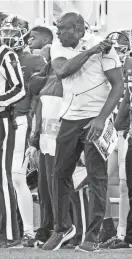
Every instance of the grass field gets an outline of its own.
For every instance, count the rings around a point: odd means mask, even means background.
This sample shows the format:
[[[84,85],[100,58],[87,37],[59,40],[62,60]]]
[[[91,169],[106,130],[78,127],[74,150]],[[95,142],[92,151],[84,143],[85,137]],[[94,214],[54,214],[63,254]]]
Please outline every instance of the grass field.
[[[132,259],[132,249],[128,249],[112,250],[102,250],[99,252],[92,252],[86,253],[76,252],[73,250],[64,250],[64,249],[54,252],[46,251],[46,252],[39,249],[25,248],[12,248],[8,249],[0,249],[0,259],[75,259],[89,259],[87,258],[94,259]]]

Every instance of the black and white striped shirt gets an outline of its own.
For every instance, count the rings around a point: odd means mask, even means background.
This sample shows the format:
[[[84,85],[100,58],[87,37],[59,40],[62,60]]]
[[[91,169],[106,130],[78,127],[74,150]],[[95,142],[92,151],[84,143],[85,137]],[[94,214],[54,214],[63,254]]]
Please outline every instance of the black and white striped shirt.
[[[21,99],[25,94],[24,84],[22,71],[21,68],[21,67],[17,54],[15,53],[5,45],[2,45],[0,48],[0,112],[5,111],[7,106],[8,106],[15,103]]]

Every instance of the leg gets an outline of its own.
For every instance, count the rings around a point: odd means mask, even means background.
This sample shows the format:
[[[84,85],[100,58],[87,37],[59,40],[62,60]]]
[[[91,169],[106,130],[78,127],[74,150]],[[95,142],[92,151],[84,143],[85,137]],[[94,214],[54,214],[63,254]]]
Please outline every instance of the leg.
[[[80,133],[77,123],[73,123],[68,121],[63,120],[60,129],[56,142],[56,152],[53,169],[53,197],[54,213],[55,231],[60,232],[70,228],[71,226],[71,222],[68,214],[70,201],[70,197],[72,181],[72,175],[75,169],[76,163],[79,159],[82,149],[82,145],[78,143],[78,141]]]
[[[19,229],[17,219],[17,215],[16,210],[17,206],[16,205],[16,199],[15,192],[13,187],[11,171],[13,154],[14,145],[15,133],[12,123],[9,118],[3,118],[5,119],[0,119],[0,126],[1,138],[0,142],[1,142],[0,148],[3,149],[3,153],[1,150],[0,155],[1,155],[0,166],[1,172],[0,174],[1,184],[0,188],[1,192],[1,197],[0,202],[1,200],[0,208],[2,208],[2,212],[1,219],[2,217],[1,227],[2,231],[1,232],[5,237],[6,238],[10,240],[18,240],[20,237]]]
[[[128,147],[128,149],[126,157],[126,171],[127,183],[128,189],[129,203],[130,207],[127,219],[127,223],[126,234],[125,241],[131,244],[132,244],[132,139],[130,139]]]
[[[132,244],[132,140],[130,137],[128,140],[128,148],[126,156],[126,174],[127,182],[128,192],[129,202],[130,208],[128,213],[127,220],[126,235],[124,241],[122,241],[113,247],[112,247],[113,249],[126,248],[130,248]]]
[[[32,195],[27,185],[26,180],[26,176],[27,168],[28,158],[24,158],[25,154],[26,145],[27,139],[27,134],[28,126],[27,117],[25,116],[21,116],[16,118],[17,124],[19,125],[17,131],[16,130],[15,142],[15,146],[13,155],[13,159],[12,172],[13,182],[17,195],[18,205],[20,213],[22,218],[24,230],[24,235],[29,235],[33,237],[34,236],[33,221],[33,206]]]
[[[85,145],[85,156],[86,166],[88,174],[89,190],[89,225],[88,230],[86,234],[85,241],[96,243],[98,242],[98,237],[100,228],[105,214],[106,204],[107,184],[107,164],[102,158],[92,143],[89,143]]]
[[[124,240],[126,233],[127,217],[129,209],[128,189],[127,187],[126,178],[126,172],[125,163],[126,155],[128,147],[128,142],[123,136],[124,131],[122,131],[118,133],[119,139],[118,156],[119,171],[120,185],[120,195],[119,212],[119,223],[117,231],[117,235],[119,239]]]
[[[72,207],[73,215],[73,223],[76,227],[76,234],[73,238],[73,239],[70,240],[70,245],[72,242],[73,246],[79,245],[82,240],[83,227],[81,211],[81,203],[82,201],[84,206],[83,198],[82,200],[81,198],[81,202],[80,200],[79,191],[75,192],[76,191],[72,191],[71,196]],[[82,196],[80,197],[82,198]]]
[[[52,199],[51,195],[52,189],[51,191],[52,184],[52,180],[51,174],[53,165],[54,157],[51,156],[47,154],[45,155],[42,153],[40,153],[39,167],[38,178],[38,191],[39,195],[40,211],[40,219],[41,223],[40,224],[40,228],[37,229],[37,232],[35,236],[35,246],[40,246],[47,241],[51,234],[51,230],[53,230],[53,215],[51,197]]]
[[[113,185],[116,181],[117,176],[119,175],[118,160],[118,153],[117,148],[116,148],[109,157],[108,160],[108,187],[106,203],[106,209],[105,216],[103,221],[102,228],[100,232],[100,242],[104,243],[100,245],[103,248],[107,248],[109,244],[110,246],[109,239],[110,239],[114,236],[116,236],[116,231],[112,217],[110,197],[110,185]],[[108,243],[107,241],[108,239]]]
[[[48,231],[53,229],[53,216],[51,200],[51,184],[52,186],[51,179],[51,174],[52,170],[53,162],[54,157],[50,157],[49,159],[49,155],[44,155],[42,152],[40,155],[40,169],[38,177],[38,189],[40,201],[41,220],[41,228],[45,229],[45,231],[48,230]]]

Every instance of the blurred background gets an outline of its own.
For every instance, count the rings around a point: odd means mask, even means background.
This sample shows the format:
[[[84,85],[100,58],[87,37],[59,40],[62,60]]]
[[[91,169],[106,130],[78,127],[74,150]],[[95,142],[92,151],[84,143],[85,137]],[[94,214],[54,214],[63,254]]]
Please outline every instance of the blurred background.
[[[31,26],[35,26],[33,25],[42,23],[41,24],[45,22],[48,25],[52,26],[55,21],[60,14],[70,11],[76,11],[80,12],[87,22],[91,25],[94,30],[99,31],[103,34],[107,34],[112,31],[116,30],[120,28],[124,28],[131,29],[132,23],[132,0],[65,0],[58,1],[54,0],[0,0],[0,12],[4,11],[11,13],[15,13],[23,16],[29,20]]]

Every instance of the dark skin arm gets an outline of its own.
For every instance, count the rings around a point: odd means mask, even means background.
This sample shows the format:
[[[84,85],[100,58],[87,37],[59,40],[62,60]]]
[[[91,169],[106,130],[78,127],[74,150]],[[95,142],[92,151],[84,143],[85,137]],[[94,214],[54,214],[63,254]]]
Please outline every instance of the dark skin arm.
[[[130,94],[128,89],[127,87],[124,98],[121,104],[120,103],[120,107],[115,121],[115,126],[116,130],[118,130],[118,126],[122,124],[126,117],[127,116],[128,116],[130,109]]]
[[[92,55],[99,53],[104,52],[107,47],[111,47],[112,46],[110,41],[106,40],[105,40],[92,48],[88,50],[84,51],[73,58],[72,58],[68,60],[66,58],[62,57],[57,58],[52,62],[52,66],[56,74],[62,79],[63,79],[69,76],[74,74],[75,73],[79,70],[81,69],[81,68]]]
[[[86,128],[90,128],[89,132],[87,136],[87,140],[91,142],[91,141],[95,141],[101,135],[104,128],[105,122],[107,118],[113,111],[118,102],[121,97],[123,93],[124,87],[123,76],[122,71],[123,70],[119,67],[104,72],[106,76],[112,87],[112,88],[106,101],[99,115],[94,119],[88,123],[85,127]]]

